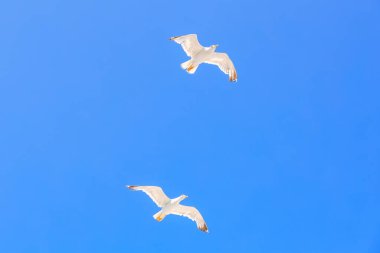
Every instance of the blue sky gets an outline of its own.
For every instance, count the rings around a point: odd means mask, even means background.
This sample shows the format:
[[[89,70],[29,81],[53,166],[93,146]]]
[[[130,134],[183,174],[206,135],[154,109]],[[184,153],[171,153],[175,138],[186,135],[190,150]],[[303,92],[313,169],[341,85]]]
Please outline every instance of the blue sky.
[[[0,2],[0,242],[0,252],[232,252],[351,253],[380,251],[380,100],[380,48],[380,2],[374,0],[352,1],[295,1],[120,1],[31,1],[18,0]],[[178,65],[188,59],[180,47],[168,37],[196,32],[202,45],[220,44],[218,51],[227,52],[235,63],[240,78],[237,84],[229,83],[227,76],[211,65],[201,65],[194,76],[188,74]],[[169,215],[161,224],[151,217],[158,209],[143,193],[127,191],[125,184],[160,185],[171,198],[183,194],[190,196],[182,204],[197,206],[208,223],[210,234],[199,232],[190,220]]]

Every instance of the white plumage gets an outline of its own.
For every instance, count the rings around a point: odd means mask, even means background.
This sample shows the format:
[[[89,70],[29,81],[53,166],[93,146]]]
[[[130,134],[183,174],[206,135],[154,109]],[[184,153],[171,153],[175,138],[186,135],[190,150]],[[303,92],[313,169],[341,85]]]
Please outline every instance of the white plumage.
[[[231,60],[226,53],[217,53],[215,52],[217,45],[212,45],[209,47],[203,47],[198,41],[196,34],[190,34],[169,38],[172,40],[181,45],[187,56],[191,57],[191,59],[181,64],[181,67],[189,73],[193,74],[201,63],[206,63],[216,65],[221,69],[224,73],[229,75],[229,81],[237,81],[237,75],[236,70]]]
[[[182,195],[176,198],[172,199],[168,198],[161,188],[157,186],[128,186],[129,189],[134,190],[140,190],[144,192],[155,202],[157,206],[161,208],[161,210],[153,216],[157,221],[162,221],[166,215],[173,214],[177,215],[184,216],[196,222],[198,229],[205,232],[208,232],[208,228],[202,216],[198,210],[194,207],[181,205],[180,202],[188,196]]]

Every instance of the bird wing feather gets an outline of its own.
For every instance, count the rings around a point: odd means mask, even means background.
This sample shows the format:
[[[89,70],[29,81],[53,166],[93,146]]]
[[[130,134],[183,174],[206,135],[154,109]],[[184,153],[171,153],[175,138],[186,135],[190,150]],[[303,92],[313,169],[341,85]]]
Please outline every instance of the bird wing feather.
[[[202,216],[198,210],[194,207],[190,206],[186,206],[178,204],[178,205],[174,207],[171,211],[172,214],[183,216],[188,218],[196,222],[198,229],[204,232],[208,232],[208,228]]]
[[[226,53],[217,53],[215,52],[204,61],[206,63],[216,65],[220,68],[220,70],[229,75],[229,80],[232,81],[237,81],[237,75],[236,70],[231,60]]]
[[[191,34],[187,35],[173,37],[169,39],[172,40],[181,45],[187,56],[192,57],[196,55],[198,53],[203,49],[203,47],[199,42],[196,34]]]
[[[167,204],[170,200],[167,195],[163,192],[162,188],[157,186],[128,186],[129,189],[134,190],[138,190],[142,191],[148,195],[158,207],[162,207]]]

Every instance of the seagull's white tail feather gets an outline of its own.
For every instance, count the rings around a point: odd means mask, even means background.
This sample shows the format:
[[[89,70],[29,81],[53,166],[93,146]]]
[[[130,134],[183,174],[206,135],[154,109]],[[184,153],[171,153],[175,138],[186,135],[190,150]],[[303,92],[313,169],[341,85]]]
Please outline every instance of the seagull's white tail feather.
[[[188,73],[193,74],[194,74],[197,69],[199,65],[195,64],[191,59],[181,64],[181,67],[187,71]]]
[[[155,219],[160,222],[161,221],[166,217],[166,214],[162,213],[162,211],[159,211],[159,212],[153,215],[154,219]]]

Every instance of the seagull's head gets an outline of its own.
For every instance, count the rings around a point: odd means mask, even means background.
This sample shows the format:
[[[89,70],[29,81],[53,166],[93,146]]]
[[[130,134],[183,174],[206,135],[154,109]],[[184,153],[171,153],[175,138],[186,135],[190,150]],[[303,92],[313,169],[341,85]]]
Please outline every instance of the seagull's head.
[[[214,50],[220,45],[216,44],[214,45],[213,45],[210,47],[214,49]]]
[[[188,198],[188,196],[183,194],[182,193],[181,198],[182,200]]]

